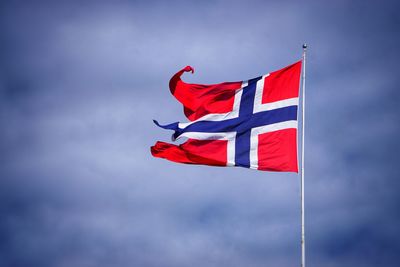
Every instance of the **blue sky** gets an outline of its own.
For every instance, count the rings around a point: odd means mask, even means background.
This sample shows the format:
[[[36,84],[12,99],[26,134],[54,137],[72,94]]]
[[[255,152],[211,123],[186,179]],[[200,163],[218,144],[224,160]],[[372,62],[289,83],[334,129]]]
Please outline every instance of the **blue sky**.
[[[306,205],[307,266],[397,266],[400,259],[399,169],[397,156],[400,146],[398,139],[400,133],[398,104],[400,100],[398,66],[400,45],[398,3],[394,1],[3,1],[0,5],[0,157],[0,266],[142,266],[210,266],[298,266],[300,262],[300,224],[299,179],[295,174],[262,172],[243,169],[180,165],[150,157],[149,147],[158,140],[169,141],[170,133],[153,125],[152,119],[168,122],[185,120],[181,105],[169,94],[168,81],[176,71],[187,65],[193,66],[197,73],[183,76],[185,81],[204,84],[248,79],[276,70],[300,59],[302,42],[309,43],[307,70]]]

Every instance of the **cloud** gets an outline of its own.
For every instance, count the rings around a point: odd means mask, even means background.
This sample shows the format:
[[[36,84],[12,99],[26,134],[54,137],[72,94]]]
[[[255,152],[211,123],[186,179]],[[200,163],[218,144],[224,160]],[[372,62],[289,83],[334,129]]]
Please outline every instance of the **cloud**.
[[[312,265],[335,266],[397,266],[399,255],[397,192],[399,171],[396,154],[399,148],[398,104],[397,47],[398,4],[393,0],[382,3],[337,1],[333,3],[284,1],[279,3],[260,1],[208,1],[190,4],[182,1],[144,3],[127,1],[111,3],[100,1],[54,3],[49,1],[26,3],[17,2],[1,3],[0,26],[3,33],[0,42],[0,124],[1,171],[0,188],[0,265],[9,266],[258,266],[291,266],[299,263],[299,183],[297,175],[251,171],[246,169],[179,165],[152,158],[148,148],[157,140],[169,140],[170,134],[152,125],[152,118],[165,122],[184,120],[181,107],[170,95],[167,87],[170,76],[188,63],[196,68],[196,74],[183,76],[188,82],[209,83],[246,79],[275,70],[299,59],[303,41],[309,42],[307,70],[306,208],[307,261]]]

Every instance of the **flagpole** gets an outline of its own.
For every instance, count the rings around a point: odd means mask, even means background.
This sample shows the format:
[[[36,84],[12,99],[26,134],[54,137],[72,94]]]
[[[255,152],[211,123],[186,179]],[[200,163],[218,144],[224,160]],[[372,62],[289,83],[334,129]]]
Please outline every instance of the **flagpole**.
[[[305,267],[305,232],[304,199],[304,155],[305,125],[305,82],[306,60],[306,56],[307,44],[303,44],[302,65],[303,65],[302,70],[302,135],[301,158],[301,267]]]

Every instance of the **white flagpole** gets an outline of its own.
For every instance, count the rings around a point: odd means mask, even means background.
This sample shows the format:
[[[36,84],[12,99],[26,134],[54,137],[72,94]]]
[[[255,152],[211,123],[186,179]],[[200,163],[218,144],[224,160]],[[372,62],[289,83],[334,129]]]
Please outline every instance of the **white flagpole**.
[[[307,44],[303,44],[303,52],[302,59],[303,63],[302,70],[302,140],[301,163],[301,267],[305,267],[305,232],[304,205],[304,153],[305,125],[305,82],[306,60],[306,56]]]

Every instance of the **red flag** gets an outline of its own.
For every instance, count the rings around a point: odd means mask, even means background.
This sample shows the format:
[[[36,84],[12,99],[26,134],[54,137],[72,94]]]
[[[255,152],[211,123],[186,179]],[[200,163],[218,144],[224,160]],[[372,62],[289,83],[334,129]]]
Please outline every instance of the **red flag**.
[[[262,170],[298,172],[297,153],[297,118],[299,87],[301,68],[301,61],[279,70],[247,81],[235,82],[227,82],[213,85],[189,84],[182,81],[180,77],[185,72],[193,72],[193,68],[187,66],[172,77],[170,81],[170,92],[184,105],[184,113],[191,122],[183,123],[178,122],[166,125],[155,124],[165,129],[174,130],[173,140],[185,137],[189,138],[186,142],[180,145],[175,145],[163,142],[157,142],[151,149],[152,155],[158,157],[181,163],[220,166],[238,166]]]

